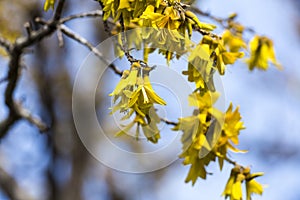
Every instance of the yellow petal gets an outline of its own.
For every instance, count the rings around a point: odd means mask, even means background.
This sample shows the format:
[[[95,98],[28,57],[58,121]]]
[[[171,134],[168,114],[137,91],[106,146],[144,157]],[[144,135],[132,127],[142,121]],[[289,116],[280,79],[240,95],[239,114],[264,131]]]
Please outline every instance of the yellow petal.
[[[56,0],[46,0],[44,6],[44,10],[46,11],[50,10],[48,9],[50,8],[54,9],[55,1]]]
[[[257,194],[262,195],[263,191],[263,186],[256,181],[256,180],[253,179],[249,181],[246,181],[246,192],[247,200],[251,200],[251,196],[253,193]]]
[[[232,192],[231,196],[233,200],[242,200],[242,186],[240,181],[237,181],[233,183],[232,188]]]
[[[147,94],[151,100],[152,103],[158,103],[156,104],[166,105],[166,102],[155,93],[153,89],[148,87],[149,86],[144,86],[145,90]]]

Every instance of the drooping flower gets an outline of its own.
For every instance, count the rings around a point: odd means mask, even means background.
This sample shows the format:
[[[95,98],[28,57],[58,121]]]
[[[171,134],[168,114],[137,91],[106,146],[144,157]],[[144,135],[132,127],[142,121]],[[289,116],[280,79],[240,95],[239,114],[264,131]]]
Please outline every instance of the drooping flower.
[[[55,1],[56,0],[46,0],[44,4],[44,10],[47,11],[51,8],[54,9]]]
[[[242,189],[242,185],[245,181],[246,182],[245,187],[246,185],[246,198],[247,200],[251,200],[251,195],[255,193],[256,194],[262,195],[263,191],[263,188],[261,184],[254,180],[254,178],[258,177],[263,175],[263,173],[255,173],[251,174],[250,172],[250,168],[248,167],[245,168],[241,166],[237,165],[231,170],[231,173],[226,185],[224,191],[222,195],[227,199],[228,197],[232,200],[242,200],[243,198]]]
[[[280,64],[276,60],[274,48],[272,40],[268,38],[265,36],[260,36],[256,35],[250,42],[249,44],[250,48],[250,58],[245,61],[249,64],[248,65],[250,70],[252,70],[256,68],[263,70],[267,70],[269,66],[269,62],[276,66],[276,67],[280,69],[282,68]]]
[[[153,89],[150,82],[149,75],[151,68],[146,66],[142,66],[139,62],[134,62],[131,67],[130,71],[126,70],[124,71],[120,81],[117,85],[115,89],[109,96],[113,96],[113,102],[116,103],[112,108],[111,114],[119,110],[121,112],[126,113],[122,119],[123,120],[128,119],[135,114],[134,120],[130,123],[122,130],[115,135],[119,136],[122,135],[128,131],[136,124],[137,126],[137,140],[138,138],[140,125],[142,128],[145,136],[152,142],[156,143],[160,137],[159,132],[157,125],[160,121],[160,119],[157,115],[154,108],[154,104],[166,105],[165,101],[158,96]],[[115,102],[120,101],[117,103]]]

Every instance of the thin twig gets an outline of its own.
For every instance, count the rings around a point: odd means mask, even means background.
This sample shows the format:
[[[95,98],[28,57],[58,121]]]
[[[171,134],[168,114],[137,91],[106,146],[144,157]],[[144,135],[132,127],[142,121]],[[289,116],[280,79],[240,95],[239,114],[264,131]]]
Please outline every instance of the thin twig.
[[[205,12],[196,7],[192,6],[191,8],[190,6],[190,10],[197,14],[199,14],[199,15],[207,17],[219,23],[223,26],[225,26],[224,23],[225,22],[229,19],[225,18],[222,18],[211,15],[209,12]]]
[[[131,56],[129,52],[128,47],[126,36],[125,24],[124,21],[123,16],[120,17],[121,30],[121,34],[122,46],[122,50],[124,53],[127,59],[130,63],[136,62],[137,60],[132,57],[134,56]]]
[[[57,29],[57,33],[58,43],[59,47],[63,47],[64,46],[64,42],[63,35],[60,29]]]
[[[41,133],[45,132],[49,130],[49,127],[40,119],[31,114],[29,110],[25,109],[19,102],[16,106],[17,111],[21,118],[25,119],[29,122],[37,127]]]
[[[160,120],[168,125],[178,126],[177,125],[179,124],[177,123],[172,121],[168,121],[170,120],[164,118],[160,118]]]
[[[61,24],[71,20],[79,18],[92,17],[101,17],[103,16],[103,12],[100,10],[96,10],[94,11],[86,12],[78,14],[71,15],[66,17],[62,18],[60,21]]]
[[[120,76],[122,75],[122,71],[105,59],[102,53],[98,51],[99,50],[95,47],[89,42],[87,40],[76,33],[74,32],[66,26],[62,24],[59,27],[59,28],[62,32],[63,33],[70,38],[76,41],[85,46],[90,50],[100,59],[111,68],[114,72]]]
[[[237,164],[238,163],[232,160],[226,156],[225,155],[224,160],[225,160],[229,163],[236,166]]]
[[[30,37],[32,30],[32,26],[30,22],[26,22],[24,25],[24,29],[25,28],[28,35],[28,37]]]
[[[232,17],[223,18],[214,16],[209,13],[210,12],[205,12],[196,7],[190,7],[190,10],[202,16],[212,19],[214,21],[215,21],[220,24],[223,28],[227,29],[230,28],[228,24],[229,21],[233,21],[236,16]],[[244,30],[249,32],[251,33],[255,33],[255,30],[254,29],[249,27],[245,27]]]
[[[4,47],[8,52],[9,52],[11,48],[11,43],[7,40],[4,38],[0,36],[0,46]]]
[[[221,39],[222,37],[214,33],[207,31],[204,30],[199,28],[200,27],[193,27],[194,30],[199,32],[200,34],[204,36],[207,35],[213,38],[217,39]]]

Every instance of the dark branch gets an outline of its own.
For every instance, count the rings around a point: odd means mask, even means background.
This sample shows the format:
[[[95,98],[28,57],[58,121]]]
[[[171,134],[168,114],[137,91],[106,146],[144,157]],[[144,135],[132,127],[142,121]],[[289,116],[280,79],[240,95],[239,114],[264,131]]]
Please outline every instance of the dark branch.
[[[26,36],[18,39],[13,45],[9,45],[5,40],[1,39],[1,43],[9,50],[9,69],[7,77],[8,83],[4,93],[5,103],[9,110],[9,115],[5,120],[0,123],[0,139],[4,137],[7,133],[9,129],[12,125],[23,117],[43,130],[45,128],[39,124],[33,117],[18,106],[13,99],[13,95],[20,77],[21,69],[21,65],[20,61],[25,49],[30,46],[35,44],[41,40],[52,34],[56,29],[60,18],[65,0],[60,0],[59,2],[53,18],[48,24],[36,31],[32,31]]]
[[[168,125],[170,125],[177,126],[178,124],[178,123],[171,121],[167,120],[169,119],[161,118],[160,120]]]
[[[63,9],[65,1],[66,0],[61,0],[59,1],[54,14],[53,21],[58,21],[61,17],[61,16]]]
[[[0,46],[4,47],[5,48],[7,52],[9,52],[11,48],[11,46],[10,42],[5,39],[1,37],[0,38]]]

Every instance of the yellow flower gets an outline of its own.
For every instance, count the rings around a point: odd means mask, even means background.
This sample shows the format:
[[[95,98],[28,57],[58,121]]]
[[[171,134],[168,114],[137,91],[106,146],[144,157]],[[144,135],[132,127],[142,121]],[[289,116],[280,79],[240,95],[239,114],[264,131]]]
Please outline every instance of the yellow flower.
[[[254,178],[258,177],[263,175],[263,173],[257,173],[251,174],[250,172],[250,168],[248,167],[245,168],[241,166],[237,165],[231,170],[231,173],[226,185],[224,191],[222,195],[226,198],[230,197],[230,200],[241,200],[243,195],[242,192],[242,184],[245,180],[246,184],[246,194],[247,200],[251,200],[251,195],[254,193],[262,195],[263,191],[263,189],[262,185],[255,181]]]
[[[117,111],[127,113],[121,120],[129,119],[134,113],[135,115],[134,121],[130,123],[122,130],[117,133],[116,136],[122,135],[128,131],[136,124],[137,126],[137,133],[136,139],[139,135],[139,131],[140,125],[145,135],[150,142],[156,143],[160,137],[159,132],[157,125],[160,121],[160,119],[157,115],[154,108],[154,104],[166,105],[166,102],[157,95],[154,91],[151,85],[149,78],[150,67],[141,66],[140,62],[134,62],[131,67],[130,71],[126,70],[124,71],[120,81],[114,90],[109,96],[113,96],[113,101],[115,104],[118,99],[120,101],[113,106],[111,114]]]
[[[142,26],[149,27],[155,26],[155,24],[156,20],[162,17],[162,14],[158,13],[155,12],[155,7],[152,5],[148,5],[145,10],[140,17],[133,20],[131,21],[136,22],[140,22]]]
[[[221,134],[214,149],[215,154],[218,156],[218,160],[220,169],[222,170],[223,166],[224,160],[227,156],[227,150],[229,149],[234,152],[239,153],[244,153],[248,151],[246,151],[237,149],[234,145],[238,145],[239,141],[238,137],[241,130],[245,129],[245,128],[242,121],[241,120],[241,116],[239,112],[239,108],[237,107],[233,112],[233,106],[231,102],[230,105],[225,114],[225,118]]]
[[[213,64],[209,57],[209,52],[207,52],[206,48],[205,50],[201,44],[198,44],[195,48],[191,53],[188,59],[189,63],[188,64],[188,70],[182,72],[183,74],[188,76],[188,81],[193,82],[195,82],[196,86],[196,88],[198,88],[202,89],[207,88],[211,91],[215,91],[215,89],[213,81],[213,74],[215,70],[213,68]]]
[[[189,11],[185,11],[185,17],[190,19],[194,21],[200,29],[207,30],[207,31],[211,31],[215,29],[216,27],[215,25],[211,24],[209,24],[201,22],[200,21],[196,15],[192,12],[188,10]]]
[[[206,177],[206,172],[205,168],[210,162],[215,160],[216,155],[211,152],[213,143],[214,143],[213,139],[207,140],[207,136],[208,132],[212,134],[211,137],[213,138],[218,130],[218,123],[222,117],[222,113],[212,106],[217,99],[218,94],[207,91],[202,94],[195,92],[189,97],[189,101],[191,106],[195,106],[197,108],[194,112],[194,115],[188,117],[180,118],[178,124],[174,128],[174,130],[181,130],[183,133],[181,140],[183,145],[182,150],[180,157],[184,158],[183,165],[191,165],[188,175],[186,179],[186,182],[192,181],[193,185],[199,177],[205,179]]]
[[[238,136],[241,130],[245,129],[245,128],[242,121],[239,120],[241,120],[241,116],[239,112],[239,107],[236,108],[234,112],[233,110],[233,106],[231,102],[230,105],[226,112],[225,118],[225,122],[223,126],[224,135],[229,139],[236,145],[239,143],[238,138]]]
[[[166,28],[170,30],[173,30],[178,29],[181,23],[180,20],[180,15],[178,11],[172,6],[165,8],[164,13],[163,11],[163,16],[155,20],[155,23],[158,28]]]
[[[264,36],[260,36],[256,35],[250,42],[249,44],[250,48],[250,54],[251,52],[250,58],[246,61],[248,64],[250,70],[253,70],[255,67],[259,69],[266,70],[267,70],[269,66],[269,62],[270,62],[280,69],[282,68],[280,64],[277,61],[275,57],[275,53],[273,44],[272,40]]]
[[[222,37],[224,44],[224,45],[228,47],[230,52],[237,52],[242,48],[246,49],[247,47],[246,43],[243,40],[240,36],[233,35],[230,30],[226,30],[223,34]]]
[[[46,11],[50,10],[48,9],[50,8],[54,9],[55,1],[56,0],[46,0],[44,6],[44,10]]]
[[[255,180],[253,179],[249,180],[246,180],[246,194],[247,200],[251,200],[251,195],[253,194],[257,194],[262,195],[263,191],[263,186]]]
[[[102,0],[103,6],[104,6],[103,9],[104,14],[103,19],[104,21],[108,19],[110,16],[115,17],[116,15],[116,10],[118,9],[117,5],[118,7],[118,1],[112,0]]]
[[[242,200],[242,183],[245,179],[245,175],[242,173],[241,172],[240,166],[235,166],[231,171],[231,173],[229,179],[226,184],[225,189],[222,195],[226,198],[230,197],[230,200]]]
[[[221,75],[224,75],[225,71],[225,65],[230,64],[234,64],[236,60],[243,57],[245,53],[241,52],[228,52],[224,46],[223,41],[219,39],[214,39],[208,36],[204,36],[201,42],[201,46],[205,49],[210,56],[210,58],[213,62],[213,66],[216,67]]]

